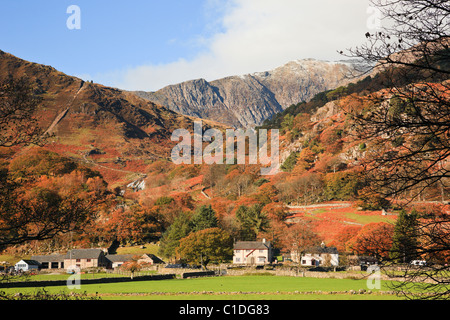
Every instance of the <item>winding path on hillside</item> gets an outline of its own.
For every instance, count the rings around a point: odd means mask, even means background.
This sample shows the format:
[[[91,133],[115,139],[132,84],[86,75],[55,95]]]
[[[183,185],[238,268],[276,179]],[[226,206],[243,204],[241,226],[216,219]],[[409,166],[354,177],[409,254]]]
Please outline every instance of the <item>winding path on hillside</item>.
[[[118,172],[129,174],[135,174],[140,176],[140,179],[145,179],[147,176],[148,175],[140,172],[129,171],[127,170],[113,168],[105,166],[95,162],[95,161],[87,159],[87,156],[84,152],[83,157],[83,159],[86,163],[109,170],[113,171]]]

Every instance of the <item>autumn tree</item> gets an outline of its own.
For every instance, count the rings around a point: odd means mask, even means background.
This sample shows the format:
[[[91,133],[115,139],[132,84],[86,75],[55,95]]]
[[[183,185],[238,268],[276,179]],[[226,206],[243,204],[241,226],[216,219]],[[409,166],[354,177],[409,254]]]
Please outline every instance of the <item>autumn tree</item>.
[[[345,227],[337,233],[337,234],[333,239],[331,243],[331,245],[337,248],[338,252],[343,253],[347,253],[351,251],[349,246],[349,242],[358,235],[362,228],[363,227],[355,225],[351,225]]]
[[[205,269],[210,262],[214,262],[221,263],[232,258],[233,242],[232,238],[227,232],[217,228],[211,228],[192,233],[188,236],[180,240],[178,248],[176,249],[177,257],[186,261],[201,264]]]
[[[77,170],[61,176],[54,177],[44,176],[36,177],[28,175],[24,178],[13,180],[11,173],[6,167],[0,170],[0,247],[4,247],[36,240],[44,240],[51,239],[59,234],[82,230],[95,216],[96,212],[107,197],[106,183],[99,177],[89,177]]]
[[[36,116],[36,112],[43,99],[37,95],[31,83],[25,77],[17,80],[10,77],[0,81],[0,147],[13,148],[11,147],[22,146],[42,142],[42,130],[39,125]]]
[[[115,240],[125,244],[132,243],[140,244],[149,242],[160,238],[163,227],[156,212],[148,208],[138,205],[134,205],[126,208],[120,207],[116,208],[107,214],[105,223],[94,222],[97,224],[101,224],[98,237],[99,236],[103,238],[103,240],[108,240],[111,242]]]
[[[279,191],[279,199],[287,203],[302,203],[306,205],[319,202],[323,196],[323,182],[320,174],[314,173],[305,172],[299,176],[294,176],[288,179],[284,182],[276,184]]]
[[[310,169],[313,167],[316,160],[316,155],[313,150],[312,151],[310,147],[307,147],[302,149],[298,156],[296,166],[294,170],[297,172],[301,173]]]
[[[263,207],[262,211],[266,213],[271,222],[275,221],[280,222],[284,222],[287,217],[289,213],[289,211],[287,207],[281,202],[272,202],[274,203],[270,203]]]
[[[157,214],[161,218],[163,226],[165,229],[169,227],[183,210],[183,206],[180,202],[175,200],[173,197],[168,197],[164,196],[156,199],[154,208],[153,209]]]
[[[325,184],[326,186],[324,191],[326,200],[354,200],[357,194],[359,186],[359,182],[357,173],[352,171],[341,171],[343,172],[330,173],[325,176]]]
[[[302,255],[303,255],[307,249],[321,244],[322,240],[312,229],[311,225],[306,221],[301,221],[289,227],[286,231],[285,237],[282,241],[284,244],[284,248],[289,250],[292,253],[297,256],[300,263]]]
[[[275,186],[271,183],[266,183],[261,186],[258,189],[255,195],[254,196],[255,199],[264,206],[269,204],[272,203],[277,203],[278,201],[278,194],[279,192]]]
[[[394,225],[383,222],[378,223],[371,223],[364,226],[355,238],[353,238],[349,244],[351,248],[356,254],[374,257],[379,261],[389,260],[389,254],[392,246],[394,230]]]
[[[133,256],[131,260],[126,262],[120,267],[122,270],[130,272],[130,278],[132,279],[134,278],[134,274],[142,269],[143,265],[139,263],[139,256]]]
[[[205,172],[203,178],[203,183],[206,187],[210,188],[213,195],[215,194],[216,188],[217,190],[217,194],[220,194],[222,186],[223,186],[223,180],[225,177],[227,173],[227,167],[228,166],[224,165],[212,164],[214,165],[205,166],[204,170]]]

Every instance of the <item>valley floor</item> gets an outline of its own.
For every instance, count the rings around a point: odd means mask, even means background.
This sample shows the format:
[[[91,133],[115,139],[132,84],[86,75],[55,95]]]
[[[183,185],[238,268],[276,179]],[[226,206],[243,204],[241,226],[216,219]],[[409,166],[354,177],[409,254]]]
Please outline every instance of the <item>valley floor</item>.
[[[43,288],[50,293],[56,294],[64,292],[86,293],[90,296],[97,296],[104,300],[397,300],[402,298],[396,296],[394,292],[389,289],[389,282],[382,281],[381,290],[369,290],[367,280],[339,279],[326,279],[261,275],[259,276],[229,276],[191,279],[181,279],[119,283],[83,285],[80,290],[70,290],[66,287],[49,287]],[[40,288],[21,288],[19,289],[0,289],[8,293],[16,293],[29,294],[34,292]]]

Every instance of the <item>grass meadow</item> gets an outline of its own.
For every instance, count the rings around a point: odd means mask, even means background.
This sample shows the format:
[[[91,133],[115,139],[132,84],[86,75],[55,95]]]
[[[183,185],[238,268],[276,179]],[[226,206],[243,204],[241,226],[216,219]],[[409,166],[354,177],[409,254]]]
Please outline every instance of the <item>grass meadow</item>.
[[[75,292],[96,295],[105,300],[394,300],[401,299],[394,295],[384,293],[390,290],[387,282],[382,282],[381,290],[373,290],[371,294],[367,294],[367,280],[339,279],[325,279],[294,277],[272,276],[230,276],[203,278],[150,281],[103,284],[82,285],[80,290],[71,290]],[[0,289],[8,293],[32,293],[40,288],[21,288],[19,289]],[[48,287],[44,289],[51,293],[72,292],[66,287]],[[360,294],[359,290],[365,290],[366,294]]]

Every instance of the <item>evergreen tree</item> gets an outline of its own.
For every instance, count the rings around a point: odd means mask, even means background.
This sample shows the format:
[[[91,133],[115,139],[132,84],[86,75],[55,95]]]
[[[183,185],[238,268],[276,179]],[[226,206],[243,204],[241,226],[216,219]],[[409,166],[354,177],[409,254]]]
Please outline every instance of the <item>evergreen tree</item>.
[[[195,232],[211,228],[217,228],[218,226],[218,220],[215,212],[212,208],[210,204],[209,206],[202,206],[198,208],[196,214],[191,221],[191,223],[192,231]]]
[[[290,154],[290,155],[285,161],[282,165],[281,168],[284,172],[291,172],[294,168],[296,166],[299,154],[298,152],[294,152]]]
[[[189,235],[191,231],[190,219],[189,215],[185,213],[181,213],[174,221],[166,231],[163,235],[160,242],[159,254],[164,257],[170,258],[175,256],[175,250],[179,245],[181,239]]]
[[[390,258],[399,263],[408,263],[417,258],[418,238],[418,213],[413,210],[409,215],[404,209],[399,214],[394,230],[393,242],[390,254]]]
[[[260,232],[265,232],[270,226],[270,221],[266,213],[262,211],[263,205],[257,204],[251,207],[243,206],[239,207],[236,213],[236,217],[240,224],[240,236],[241,240],[248,241],[254,241],[257,237]]]

